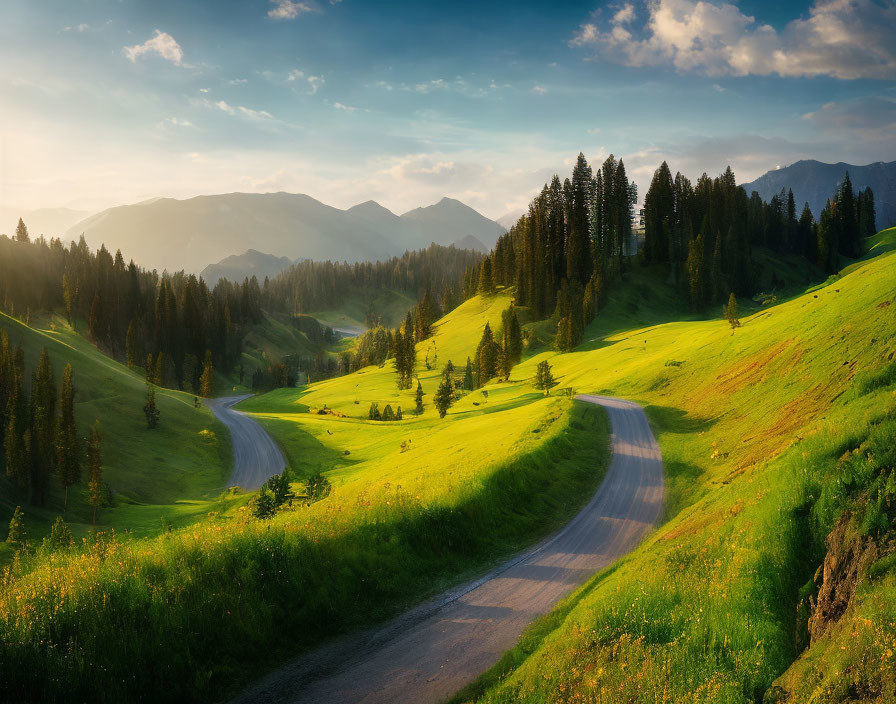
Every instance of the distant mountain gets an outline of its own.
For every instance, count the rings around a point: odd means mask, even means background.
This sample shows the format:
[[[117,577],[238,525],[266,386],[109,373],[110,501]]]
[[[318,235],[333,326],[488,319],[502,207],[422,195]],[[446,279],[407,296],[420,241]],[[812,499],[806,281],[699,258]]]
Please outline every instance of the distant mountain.
[[[33,210],[21,210],[5,207],[0,209],[0,234],[13,235],[20,217],[28,228],[30,235],[36,237],[42,234],[48,237],[59,237],[63,235],[76,223],[89,216],[91,212],[62,208],[48,208]]]
[[[83,233],[92,247],[104,244],[111,250],[121,249],[126,258],[150,268],[198,272],[210,262],[217,262],[225,255],[244,252],[248,247],[292,260],[300,259],[360,261],[384,259],[435,243],[448,245],[469,235],[490,246],[505,229],[457,200],[446,198],[434,205],[414,210],[400,217],[371,200],[344,211],[324,204],[306,195],[283,193],[254,194],[232,193],[197,197],[185,200],[163,198],[112,208],[87,218],[68,229],[66,238],[76,238]]]
[[[496,219],[496,222],[506,229],[508,230],[518,222],[520,218],[526,211],[521,209],[509,212]]]
[[[488,253],[490,251],[488,247],[477,238],[471,235],[468,235],[452,243],[457,249],[468,249],[484,253]]]
[[[212,288],[221,278],[226,278],[232,281],[241,281],[246,278],[254,275],[262,283],[265,277],[272,278],[292,264],[292,260],[286,257],[279,257],[263,253],[253,249],[248,249],[243,255],[230,255],[216,264],[207,265],[200,274],[207,284]]]
[[[754,189],[766,201],[783,189],[792,188],[799,213],[805,202],[809,203],[811,211],[817,220],[827,200],[832,197],[848,170],[853,187],[857,191],[869,185],[874,193],[878,230],[896,224],[896,162],[878,162],[863,166],[844,163],[828,164],[812,160],[803,160],[786,167],[770,171],[754,181],[743,185],[749,195]]]
[[[495,244],[498,237],[506,232],[506,228],[487,218],[468,206],[457,200],[445,197],[434,205],[414,209],[401,215],[401,219],[415,223],[420,229],[427,243],[434,242],[441,244],[452,243],[460,237],[471,235],[489,247]]]

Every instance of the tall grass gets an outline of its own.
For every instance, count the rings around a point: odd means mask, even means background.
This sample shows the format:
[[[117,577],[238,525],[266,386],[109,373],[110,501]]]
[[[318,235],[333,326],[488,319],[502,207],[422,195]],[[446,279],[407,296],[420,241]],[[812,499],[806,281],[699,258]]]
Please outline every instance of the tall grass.
[[[592,492],[608,461],[606,418],[601,409],[578,404],[545,429],[543,443],[495,468],[483,481],[468,484],[438,500],[424,501],[396,486],[352,506],[338,505],[338,493],[312,507],[287,511],[268,525],[252,520],[212,521],[150,541],[101,541],[82,554],[59,553],[17,578],[8,577],[0,592],[0,698],[11,700],[94,701],[201,701],[219,698],[264,665],[347,629],[371,622],[534,539],[565,519]]]

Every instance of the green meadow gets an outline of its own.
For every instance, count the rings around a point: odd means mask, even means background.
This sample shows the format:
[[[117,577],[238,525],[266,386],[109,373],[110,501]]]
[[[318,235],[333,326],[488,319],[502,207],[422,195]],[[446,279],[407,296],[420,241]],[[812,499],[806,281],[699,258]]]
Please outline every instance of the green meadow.
[[[663,523],[638,549],[589,581],[530,629],[499,664],[459,696],[459,700],[636,702],[885,701],[895,695],[896,565],[884,552],[876,556],[843,613],[809,636],[808,608],[834,527],[841,526],[843,554],[892,535],[896,430],[896,279],[893,274],[896,229],[868,240],[868,254],[819,285],[798,286],[812,272],[759,251],[782,288],[741,304],[741,327],[733,330],[721,316],[698,317],[681,308],[662,268],[634,268],[610,289],[609,299],[574,352],[560,355],[549,346],[556,321],[536,321],[519,309],[528,347],[509,379],[461,395],[441,420],[431,400],[446,362],[461,368],[474,353],[486,321],[497,331],[513,290],[470,299],[438,322],[433,337],[418,344],[416,375],[424,391],[424,413],[414,414],[414,390],[398,391],[392,362],[298,389],[279,389],[241,403],[281,444],[297,484],[321,470],[333,486],[328,497],[310,505],[295,501],[268,523],[251,518],[245,496],[217,499],[227,471],[226,436],[187,395],[164,391],[163,423],[183,406],[178,432],[190,449],[163,470],[145,457],[120,470],[118,482],[136,497],[154,471],[191,473],[188,484],[152,488],[153,511],[192,490],[202,520],[155,537],[121,536],[88,542],[82,550],[16,560],[0,593],[0,668],[9,673],[4,696],[27,692],[61,700],[96,699],[100,677],[103,700],[217,700],[278,661],[342,632],[375,622],[490,565],[562,524],[596,488],[608,461],[608,431],[602,410],[570,400],[569,394],[594,392],[631,398],[643,405],[662,449],[668,485]],[[55,318],[48,330],[31,333],[29,365],[39,350],[38,333],[85,357],[73,365],[99,396],[79,398],[79,422],[95,407],[111,428],[143,439],[141,377],[101,357],[69,328]],[[559,384],[548,398],[532,388],[535,367],[548,359]],[[368,408],[402,407],[403,421],[369,421]],[[116,374],[115,396],[100,406],[104,364]],[[152,437],[142,440],[145,453],[175,452]],[[141,506],[122,503],[103,514],[125,518]],[[191,440],[204,429],[214,433],[214,445]],[[58,371],[64,353],[52,347]]]

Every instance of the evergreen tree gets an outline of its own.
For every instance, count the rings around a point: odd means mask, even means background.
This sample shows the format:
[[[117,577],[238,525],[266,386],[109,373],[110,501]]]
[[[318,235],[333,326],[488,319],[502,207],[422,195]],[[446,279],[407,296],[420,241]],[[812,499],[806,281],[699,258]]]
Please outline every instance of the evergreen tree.
[[[497,346],[494,340],[490,325],[486,322],[482,337],[477,349],[477,359],[478,379],[477,386],[482,386],[497,375]]]
[[[16,229],[15,236],[15,240],[20,243],[29,243],[30,241],[28,229],[21,218],[19,218]]]
[[[552,368],[548,361],[544,360],[537,365],[535,383],[535,388],[543,391],[546,396],[550,395],[550,389],[557,384],[552,373]]]
[[[477,291],[480,295],[487,296],[491,295],[495,293],[495,286],[492,273],[492,266],[490,257],[485,257],[481,263],[480,268]]]
[[[200,379],[200,394],[207,398],[212,397],[213,393],[214,380],[213,369],[212,355],[210,350],[206,350],[202,373]]]
[[[835,237],[835,231],[832,214],[832,205],[829,200],[821,212],[817,229],[817,244],[818,266],[824,271],[831,274],[837,270],[837,243]]]
[[[417,415],[422,414],[424,410],[423,399],[423,389],[418,378],[418,382],[415,395],[415,411]]]
[[[32,444],[31,461],[31,486],[33,503],[42,506],[46,504],[50,476],[56,472],[56,409],[57,393],[53,369],[46,348],[43,348],[39,361],[32,378],[31,413],[31,440]]]
[[[4,442],[6,465],[6,475],[20,490],[24,491],[28,489],[30,482],[29,458],[24,437],[25,433],[25,425],[22,416],[19,399],[22,393],[21,384],[16,377],[7,405],[6,415],[7,423],[4,438]]]
[[[521,361],[522,351],[522,336],[521,327],[513,304],[502,314],[503,323],[502,328],[503,336],[502,345],[506,359],[507,370],[508,374],[510,369]]]
[[[268,489],[266,484],[260,489],[258,494],[252,503],[252,512],[254,517],[259,520],[270,520],[276,514],[276,503],[273,495]]]
[[[858,257],[861,252],[861,234],[859,230],[855,197],[848,171],[847,171],[839,191],[836,205],[834,211],[839,232],[839,239],[840,251],[843,255],[854,258]]]
[[[590,226],[591,219],[589,209],[592,198],[592,169],[588,164],[583,153],[579,153],[572,175],[568,222],[568,232],[566,246],[566,276],[569,281],[584,284],[591,277],[592,256],[590,244],[591,239]]]
[[[160,412],[156,404],[154,384],[147,382],[147,401],[143,408],[146,419],[148,429],[154,429],[158,426],[160,418]]]
[[[403,420],[403,416],[402,409],[400,405],[398,405],[395,412],[395,421],[399,421]]]
[[[10,522],[8,534],[6,542],[11,545],[16,549],[21,550],[25,549],[27,542],[27,531],[24,518],[24,514],[20,506],[16,506],[14,513]]]
[[[454,394],[452,386],[449,379],[443,376],[436,393],[433,398],[433,402],[439,414],[440,418],[444,418],[454,399]]]
[[[67,513],[68,497],[68,491],[70,487],[79,481],[81,472],[81,456],[80,441],[76,427],[74,413],[74,401],[73,370],[71,364],[66,364],[63,373],[61,396],[61,412],[58,423],[57,440],[57,472],[65,494],[65,509]]]
[[[870,185],[860,192],[858,202],[858,216],[859,232],[861,237],[866,237],[874,235],[877,231],[876,222],[876,215],[874,201],[874,195]]]
[[[101,505],[103,498],[102,475],[103,471],[102,460],[101,435],[99,421],[95,421],[89,432],[87,442],[86,451],[89,476],[88,491],[88,501],[93,508],[92,524],[96,526],[97,509]]]
[[[467,391],[472,391],[474,388],[474,383],[473,366],[470,357],[468,357],[465,368],[464,375],[464,389]]]
[[[391,404],[387,404],[383,410],[381,420],[385,422],[390,422],[395,420],[395,416]]]
[[[712,301],[716,303],[722,300],[723,292],[726,288],[722,268],[722,264],[721,237],[717,234],[715,240],[711,271]]]
[[[142,354],[139,349],[138,340],[138,334],[136,320],[132,320],[128,327],[126,335],[126,362],[129,367],[134,368],[138,367],[142,358]]]
[[[735,294],[732,292],[729,296],[728,302],[725,311],[725,316],[730,325],[732,330],[740,326],[741,324],[738,317],[738,306]]]
[[[703,307],[705,300],[704,253],[704,243],[703,236],[701,233],[697,238],[690,243],[686,265],[688,276],[688,282],[691,305],[694,310],[698,310]]]
[[[368,413],[368,419],[378,421],[382,420],[382,416],[378,407],[378,403],[374,401],[375,402],[371,402]]]

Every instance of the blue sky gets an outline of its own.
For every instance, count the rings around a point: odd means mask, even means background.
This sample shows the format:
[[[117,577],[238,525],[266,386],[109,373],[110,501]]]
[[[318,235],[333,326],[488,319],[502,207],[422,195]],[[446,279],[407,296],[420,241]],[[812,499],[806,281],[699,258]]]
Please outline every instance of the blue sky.
[[[171,0],[4,0],[0,25],[0,205],[26,208],[64,206],[90,210],[157,196],[189,197],[200,193],[285,190],[303,192],[342,208],[372,198],[399,212],[449,194],[494,217],[522,208],[554,171],[566,174],[580,149],[593,163],[616,153],[643,189],[660,160],[696,179],[704,170],[714,175],[730,163],[741,182],[801,158],[860,163],[896,159],[896,4],[891,0],[819,0],[789,3],[658,0],[605,3],[555,2],[385,2],[366,0],[260,0],[187,2]]]

